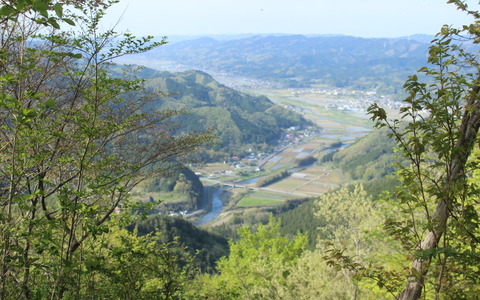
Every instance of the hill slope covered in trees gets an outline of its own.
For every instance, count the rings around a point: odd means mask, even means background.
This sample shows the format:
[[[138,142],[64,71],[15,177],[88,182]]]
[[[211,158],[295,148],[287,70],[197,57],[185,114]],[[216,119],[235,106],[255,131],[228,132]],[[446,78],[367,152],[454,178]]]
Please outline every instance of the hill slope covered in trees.
[[[270,145],[275,145],[284,129],[294,126],[311,125],[300,115],[290,110],[275,104],[266,97],[262,96],[252,96],[227,87],[219,83],[211,76],[203,72],[191,70],[179,73],[162,72],[144,73],[148,78],[146,84],[148,88],[158,90],[167,93],[167,97],[159,98],[154,104],[158,110],[165,109],[185,110],[186,114],[180,116],[175,119],[181,126],[181,132],[188,132],[192,130],[203,131],[212,129],[214,134],[218,136],[217,144],[214,146],[215,150],[225,151],[231,154],[239,154],[242,149],[260,147],[266,148]]]

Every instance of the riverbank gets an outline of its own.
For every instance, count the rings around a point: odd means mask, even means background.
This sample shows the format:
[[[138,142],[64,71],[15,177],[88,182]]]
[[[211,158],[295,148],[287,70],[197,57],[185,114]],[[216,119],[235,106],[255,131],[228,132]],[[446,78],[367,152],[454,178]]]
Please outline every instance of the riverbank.
[[[215,190],[211,195],[211,208],[208,213],[201,217],[198,221],[194,222],[194,225],[199,226],[201,226],[211,222],[217,218],[221,213],[223,208],[223,203],[220,198],[220,196],[224,190],[220,189],[219,190]]]

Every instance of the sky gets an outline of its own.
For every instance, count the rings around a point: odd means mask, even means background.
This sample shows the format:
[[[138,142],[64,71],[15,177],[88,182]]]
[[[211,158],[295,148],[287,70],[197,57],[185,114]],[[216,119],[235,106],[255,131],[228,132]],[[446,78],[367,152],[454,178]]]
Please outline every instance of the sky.
[[[443,24],[454,25],[467,24],[471,22],[471,18],[459,11],[445,0],[167,0],[122,0],[110,9],[104,22],[105,27],[116,25],[117,32],[130,32],[136,35],[171,36],[175,35],[264,34],[275,33],[298,34],[341,34],[362,37],[398,37],[416,34],[436,34]],[[471,7],[478,7],[478,0],[467,0]]]

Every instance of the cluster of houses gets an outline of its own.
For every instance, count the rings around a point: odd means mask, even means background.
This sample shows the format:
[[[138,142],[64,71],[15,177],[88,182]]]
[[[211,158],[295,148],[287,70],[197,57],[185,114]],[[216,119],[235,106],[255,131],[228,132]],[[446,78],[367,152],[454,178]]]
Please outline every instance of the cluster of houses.
[[[209,74],[212,74],[215,78],[217,80],[228,87],[240,90],[245,88],[252,89],[250,88],[257,89],[279,89],[284,88],[282,84],[278,82],[258,79],[238,76],[232,77],[232,74],[226,72],[222,72],[210,71]]]
[[[377,95],[375,91],[353,91],[342,89],[330,89],[308,88],[301,89],[288,89],[292,94],[297,97],[301,94],[323,94],[337,96],[355,96],[354,100],[337,99],[338,98],[330,100],[324,107],[328,109],[334,109],[344,111],[366,111],[369,106],[374,103],[378,103],[382,107],[397,110],[407,105],[405,103],[398,101],[392,99],[392,96],[384,95]],[[294,107],[290,108],[294,110]]]
[[[168,212],[169,217],[170,216],[184,216],[188,214],[189,212],[188,210],[176,211],[172,211],[174,210]],[[158,212],[158,214],[163,214],[163,212]]]
[[[289,88],[288,91],[289,91],[296,97],[300,95],[301,94],[321,94],[337,96],[350,96],[357,95],[364,96],[362,95],[371,96],[376,95],[376,91],[358,91],[345,89],[335,88]]]
[[[275,152],[279,151],[285,147],[288,146],[294,145],[299,143],[307,138],[314,136],[319,134],[319,133],[318,129],[307,129],[303,130],[298,126],[292,126],[283,133],[282,132],[281,137],[277,147],[273,148]]]
[[[343,111],[366,111],[371,104],[376,103],[380,104],[381,107],[386,108],[397,110],[407,105],[403,102],[395,101],[387,97],[379,98],[375,97],[375,99],[346,100],[337,100],[324,106],[328,109],[335,109]]]
[[[273,155],[281,151],[285,148],[299,143],[305,139],[318,134],[318,129],[303,129],[298,126],[292,126],[282,133],[278,142],[278,145],[274,147],[272,153],[254,153],[254,149],[245,149],[248,154],[245,157],[233,156],[228,159],[230,160],[223,162],[233,167],[233,170],[219,170],[208,175],[209,178],[214,178],[234,176],[236,171],[260,172],[264,170],[260,166]]]

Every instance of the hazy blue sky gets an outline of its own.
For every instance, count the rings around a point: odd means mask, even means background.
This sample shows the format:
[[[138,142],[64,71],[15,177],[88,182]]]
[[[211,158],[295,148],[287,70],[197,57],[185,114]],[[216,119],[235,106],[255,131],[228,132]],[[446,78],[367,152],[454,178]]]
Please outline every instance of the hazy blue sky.
[[[262,33],[325,34],[343,34],[364,37],[398,37],[417,33],[435,34],[443,24],[463,24],[470,19],[455,9],[453,5],[446,4],[446,0],[167,0],[121,0],[109,13],[105,25],[112,25],[124,14],[117,28],[120,32],[128,30],[137,35],[153,35],[157,36],[213,34]],[[478,7],[478,0],[468,1]]]

